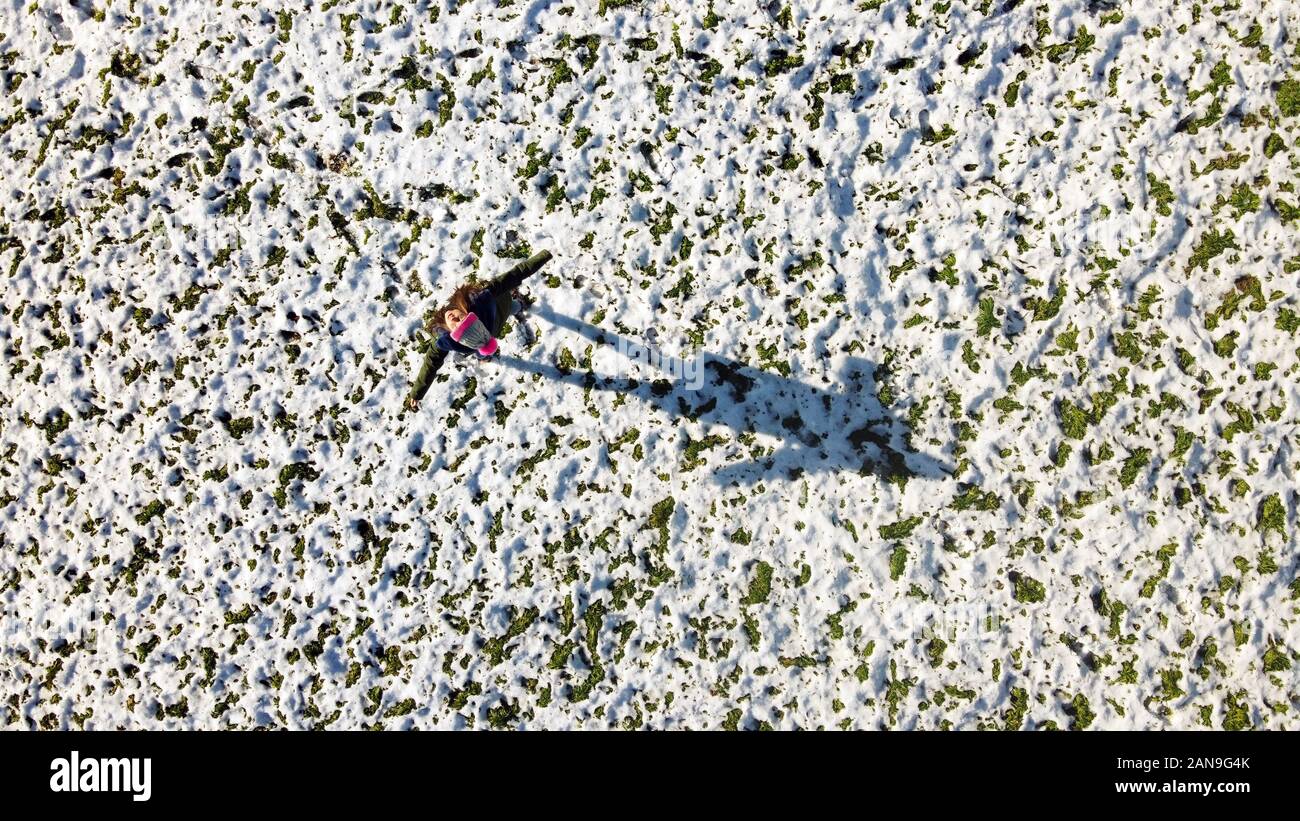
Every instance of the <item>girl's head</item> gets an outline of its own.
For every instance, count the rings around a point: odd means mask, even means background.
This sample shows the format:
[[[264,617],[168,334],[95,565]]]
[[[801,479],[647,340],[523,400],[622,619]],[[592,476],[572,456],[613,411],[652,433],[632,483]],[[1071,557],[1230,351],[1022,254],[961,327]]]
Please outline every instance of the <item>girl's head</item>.
[[[457,288],[450,297],[448,301],[438,312],[431,324],[435,327],[450,331],[456,328],[471,311],[470,300],[479,289],[474,284],[466,284]]]

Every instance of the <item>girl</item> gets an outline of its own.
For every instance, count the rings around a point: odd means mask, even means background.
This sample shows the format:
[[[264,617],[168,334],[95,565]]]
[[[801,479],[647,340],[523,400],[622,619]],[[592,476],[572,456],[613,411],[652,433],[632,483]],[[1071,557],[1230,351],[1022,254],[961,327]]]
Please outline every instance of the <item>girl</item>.
[[[406,400],[406,408],[415,411],[435,376],[450,350],[468,354],[476,352],[487,358],[496,353],[498,336],[506,320],[512,313],[514,292],[526,278],[537,272],[553,255],[548,251],[543,251],[528,258],[485,286],[471,283],[463,285],[456,289],[447,303],[430,322],[428,331],[442,331],[426,355],[421,369]]]

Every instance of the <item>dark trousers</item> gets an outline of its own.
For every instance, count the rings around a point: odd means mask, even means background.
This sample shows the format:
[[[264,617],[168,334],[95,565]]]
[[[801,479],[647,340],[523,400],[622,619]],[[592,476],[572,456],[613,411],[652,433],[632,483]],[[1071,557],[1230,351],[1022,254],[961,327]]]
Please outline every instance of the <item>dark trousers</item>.
[[[506,289],[503,293],[495,297],[496,319],[497,317],[496,326],[489,329],[493,337],[499,338],[507,320],[512,313],[513,303],[513,293]]]

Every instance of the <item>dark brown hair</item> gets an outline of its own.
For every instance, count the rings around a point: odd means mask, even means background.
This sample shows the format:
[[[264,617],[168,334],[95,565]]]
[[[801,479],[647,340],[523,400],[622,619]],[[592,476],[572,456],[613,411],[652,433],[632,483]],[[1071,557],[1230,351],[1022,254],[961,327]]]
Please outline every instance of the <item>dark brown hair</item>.
[[[451,295],[446,303],[439,309],[434,317],[430,320],[428,329],[432,331],[436,328],[444,328],[448,330],[452,330],[446,323],[446,314],[449,310],[456,309],[468,314],[471,312],[470,301],[481,289],[479,285],[472,283],[467,283],[458,287]]]

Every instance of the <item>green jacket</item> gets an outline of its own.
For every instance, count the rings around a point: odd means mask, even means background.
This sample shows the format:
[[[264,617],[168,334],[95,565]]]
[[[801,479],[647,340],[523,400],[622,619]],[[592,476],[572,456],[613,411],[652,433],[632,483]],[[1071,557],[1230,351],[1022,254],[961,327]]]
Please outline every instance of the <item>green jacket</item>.
[[[489,329],[496,337],[509,314],[510,296],[525,279],[538,271],[553,255],[548,251],[541,251],[516,265],[504,274],[487,284],[470,302],[470,308]],[[429,344],[422,366],[411,388],[410,398],[418,402],[422,399],[449,352],[474,353],[472,349],[463,346],[453,340],[448,332],[444,330],[433,343]]]

